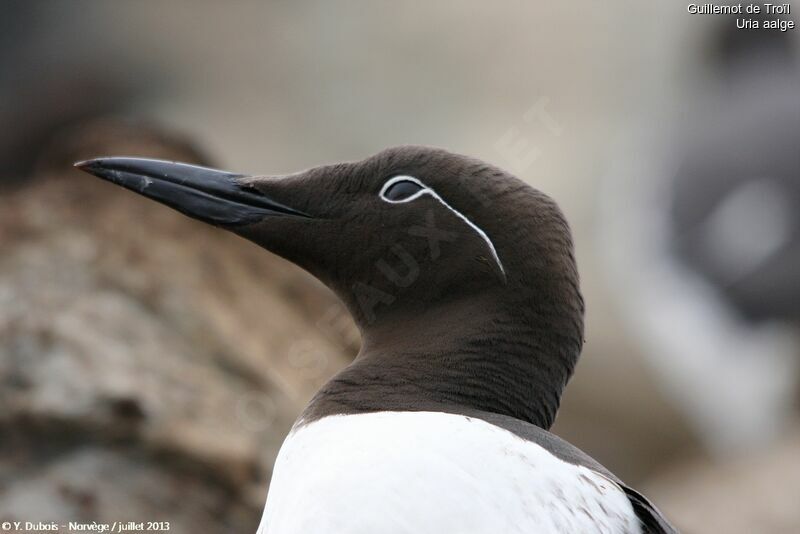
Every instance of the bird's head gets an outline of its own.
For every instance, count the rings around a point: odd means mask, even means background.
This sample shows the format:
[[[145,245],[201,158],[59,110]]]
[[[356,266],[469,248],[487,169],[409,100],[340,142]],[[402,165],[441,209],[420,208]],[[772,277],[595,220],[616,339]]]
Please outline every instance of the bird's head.
[[[285,176],[250,176],[171,162],[123,157],[100,158],[75,164],[81,169],[174,208],[194,218],[228,229],[303,267],[333,289],[346,304],[364,333],[400,313],[420,316],[448,305],[469,302],[484,304],[502,302],[518,307],[517,313],[539,317],[562,330],[561,334],[575,340],[582,340],[582,306],[568,225],[554,201],[507,173],[474,159],[427,147],[406,146],[388,149],[362,161],[323,166]]]

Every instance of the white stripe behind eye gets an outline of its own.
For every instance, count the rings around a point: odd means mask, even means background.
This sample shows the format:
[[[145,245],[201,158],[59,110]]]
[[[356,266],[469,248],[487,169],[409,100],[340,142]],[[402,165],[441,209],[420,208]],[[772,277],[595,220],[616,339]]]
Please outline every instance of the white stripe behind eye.
[[[388,180],[383,186],[379,194],[380,198],[386,202],[393,204],[398,204],[410,202],[426,194],[430,195],[462,220],[469,226],[482,238],[489,248],[495,261],[505,279],[505,271],[503,265],[491,240],[485,232],[468,218],[460,212],[451,206],[440,196],[437,193],[415,177],[407,175],[398,175]],[[398,200],[393,200],[386,197],[385,194],[392,185],[404,181],[409,181],[416,184],[421,187],[421,190],[406,198]]]

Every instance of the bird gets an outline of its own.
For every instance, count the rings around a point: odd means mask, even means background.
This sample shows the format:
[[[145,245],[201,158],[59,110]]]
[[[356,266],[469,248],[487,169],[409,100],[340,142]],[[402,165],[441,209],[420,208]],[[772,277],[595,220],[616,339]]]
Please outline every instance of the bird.
[[[360,161],[326,165],[284,176],[246,175],[173,162],[127,157],[104,157],[76,163],[78,168],[249,240],[307,270],[335,292],[353,316],[363,340],[357,357],[319,390],[296,421],[277,455],[258,534],[374,533],[672,533],[677,531],[650,501],[581,450],[550,432],[562,394],[582,351],[584,308],[569,225],[554,200],[507,172],[479,160],[437,148],[411,145],[389,148]]]
[[[728,18],[710,26],[708,36],[690,55],[704,75],[686,88],[683,97],[672,104],[688,113],[672,113],[663,128],[653,129],[650,121],[632,123],[619,144],[620,153],[640,155],[635,158],[616,158],[601,184],[596,244],[605,265],[601,267],[619,304],[624,326],[641,353],[659,392],[687,424],[696,441],[707,453],[721,461],[764,450],[786,433],[796,417],[800,387],[800,195],[800,64],[792,32],[742,31]],[[762,26],[774,16],[752,15]]]

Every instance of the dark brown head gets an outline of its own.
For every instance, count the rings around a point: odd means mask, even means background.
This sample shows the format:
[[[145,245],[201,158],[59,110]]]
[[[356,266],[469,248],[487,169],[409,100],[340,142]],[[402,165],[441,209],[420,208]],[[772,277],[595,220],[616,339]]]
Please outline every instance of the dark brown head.
[[[537,422],[549,426],[562,389],[572,371],[582,345],[583,308],[568,225],[554,201],[510,175],[474,159],[431,148],[410,146],[388,149],[363,161],[319,167],[287,176],[246,176],[173,163],[127,158],[102,158],[77,165],[85,170],[164,203],[198,219],[224,227],[303,267],[332,288],[347,305],[365,337],[361,359],[411,361],[405,355],[415,352],[433,366],[438,356],[468,369],[467,361],[453,362],[458,354],[484,351],[495,364],[480,368],[504,381],[522,380],[521,389],[543,389],[549,384],[547,407]],[[514,411],[512,404],[534,400],[508,399],[509,409],[492,408],[496,411]]]

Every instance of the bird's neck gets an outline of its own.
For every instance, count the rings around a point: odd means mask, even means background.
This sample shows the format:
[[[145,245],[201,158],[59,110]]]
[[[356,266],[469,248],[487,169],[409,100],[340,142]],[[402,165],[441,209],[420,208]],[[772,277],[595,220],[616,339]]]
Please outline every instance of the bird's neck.
[[[457,302],[365,329],[362,349],[355,361],[329,381],[312,400],[301,418],[306,423],[329,415],[363,413],[382,411],[481,411],[505,415],[529,422],[546,429],[552,425],[563,389],[571,374],[579,353],[581,341],[572,342],[553,324],[541,321],[541,317],[522,307],[477,299],[469,303]]]

